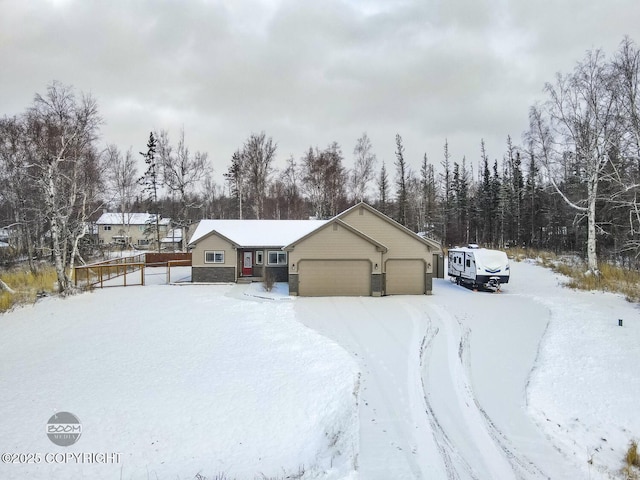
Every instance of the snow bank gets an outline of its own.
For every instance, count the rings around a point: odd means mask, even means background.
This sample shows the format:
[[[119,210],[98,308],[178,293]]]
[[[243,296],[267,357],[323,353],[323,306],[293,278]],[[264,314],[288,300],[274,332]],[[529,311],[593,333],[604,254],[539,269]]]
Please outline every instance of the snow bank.
[[[199,474],[210,479],[222,472],[239,479],[253,479],[255,475],[282,476],[304,469],[306,478],[341,479],[351,475],[358,449],[357,368],[350,356],[338,346],[294,320],[293,302],[247,301],[228,296],[231,286],[153,286],[107,289],[66,299],[48,299],[0,317],[0,398],[2,451],[20,453],[121,452],[119,464],[0,464],[0,478],[190,479]],[[57,411],[69,411],[81,420],[83,432],[77,443],[66,448],[54,445],[45,434],[46,421]]]

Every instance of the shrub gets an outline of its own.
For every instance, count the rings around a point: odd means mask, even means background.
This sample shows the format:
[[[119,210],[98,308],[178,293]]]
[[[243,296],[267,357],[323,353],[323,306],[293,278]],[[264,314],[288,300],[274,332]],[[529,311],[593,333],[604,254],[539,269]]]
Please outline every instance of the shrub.
[[[275,276],[269,268],[266,268],[263,282],[263,286],[266,292],[271,292],[276,282],[274,281],[276,280]]]

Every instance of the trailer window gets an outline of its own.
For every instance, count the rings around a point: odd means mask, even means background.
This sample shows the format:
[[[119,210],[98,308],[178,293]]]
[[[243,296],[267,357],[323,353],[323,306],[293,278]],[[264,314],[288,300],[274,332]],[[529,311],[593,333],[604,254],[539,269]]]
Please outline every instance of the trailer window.
[[[467,259],[466,262],[466,267],[470,267],[470,263],[471,263],[469,259]]]

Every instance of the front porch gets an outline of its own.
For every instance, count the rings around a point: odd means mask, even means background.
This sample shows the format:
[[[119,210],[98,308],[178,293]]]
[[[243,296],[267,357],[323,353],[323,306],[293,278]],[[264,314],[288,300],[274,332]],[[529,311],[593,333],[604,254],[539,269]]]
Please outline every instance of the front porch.
[[[237,280],[238,285],[239,284],[248,284],[256,282],[262,282],[264,281],[264,277],[260,276],[240,276]]]
[[[275,282],[288,282],[288,266],[286,262],[286,253],[279,249],[272,247],[264,247],[266,248],[237,249],[237,272],[236,283],[242,283],[263,282],[267,274],[272,275]]]

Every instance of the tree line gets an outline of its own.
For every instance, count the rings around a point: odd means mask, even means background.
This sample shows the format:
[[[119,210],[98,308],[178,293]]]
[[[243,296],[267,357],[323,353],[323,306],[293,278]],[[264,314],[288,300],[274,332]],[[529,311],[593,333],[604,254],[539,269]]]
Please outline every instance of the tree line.
[[[469,158],[452,158],[446,138],[441,152],[432,161],[425,152],[420,162],[406,158],[403,137],[396,133],[394,161],[379,161],[366,131],[347,156],[336,141],[323,148],[314,146],[276,168],[277,143],[264,132],[254,133],[230,156],[221,185],[215,181],[208,153],[190,151],[182,130],[174,143],[167,131],[151,132],[143,152],[123,151],[115,144],[99,149],[98,136],[101,120],[95,100],[89,95],[75,93],[74,88],[54,82],[24,113],[0,119],[0,225],[16,232],[14,253],[33,263],[39,256],[53,259],[62,291],[70,288],[69,269],[93,248],[89,226],[104,209],[121,212],[146,211],[171,218],[178,229],[204,218],[281,219],[328,218],[363,200],[412,230],[436,238],[445,246],[473,243],[500,248],[522,246],[579,253],[587,257],[589,271],[598,274],[598,255],[610,256],[629,265],[637,265],[640,253],[640,211],[638,200],[640,181],[640,52],[633,42],[626,37],[610,60],[599,50],[590,51],[566,74],[559,73],[545,88],[546,98],[529,109],[530,124],[518,146],[509,135],[499,156],[489,154],[485,142],[479,138],[478,152]]]

